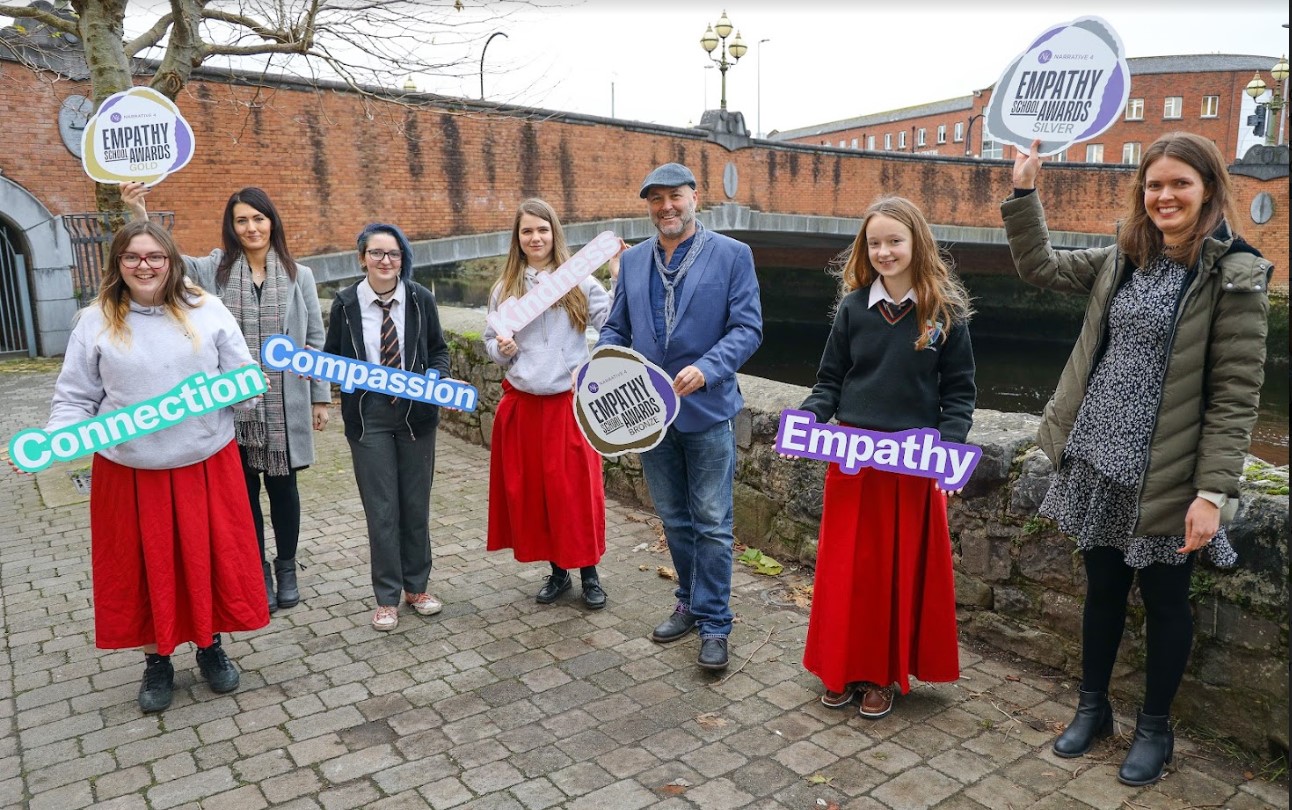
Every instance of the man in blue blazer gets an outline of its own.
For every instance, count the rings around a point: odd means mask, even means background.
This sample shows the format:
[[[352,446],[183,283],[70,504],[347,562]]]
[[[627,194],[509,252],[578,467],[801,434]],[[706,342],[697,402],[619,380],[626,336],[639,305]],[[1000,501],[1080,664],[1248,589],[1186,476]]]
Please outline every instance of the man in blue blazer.
[[[687,167],[672,162],[652,170],[640,188],[658,235],[623,252],[610,315],[600,334],[599,345],[629,346],[671,374],[681,403],[678,417],[658,446],[640,456],[653,504],[661,518],[678,579],[676,609],[650,636],[660,644],[679,640],[697,626],[702,640],[698,666],[719,671],[728,665],[727,638],[733,625],[730,606],[735,448],[733,418],[744,405],[735,374],[762,342],[762,318],[758,283],[749,246],[704,228],[695,217],[698,200],[695,177]]]

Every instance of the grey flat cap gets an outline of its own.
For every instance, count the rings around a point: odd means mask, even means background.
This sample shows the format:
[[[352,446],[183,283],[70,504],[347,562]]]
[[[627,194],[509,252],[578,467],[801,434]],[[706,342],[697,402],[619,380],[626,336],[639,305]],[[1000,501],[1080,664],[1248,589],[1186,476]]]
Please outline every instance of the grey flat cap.
[[[694,175],[686,166],[676,163],[667,163],[656,168],[647,175],[641,187],[639,196],[644,199],[647,195],[649,188],[653,186],[672,188],[688,184],[692,189],[696,189],[696,181]]]

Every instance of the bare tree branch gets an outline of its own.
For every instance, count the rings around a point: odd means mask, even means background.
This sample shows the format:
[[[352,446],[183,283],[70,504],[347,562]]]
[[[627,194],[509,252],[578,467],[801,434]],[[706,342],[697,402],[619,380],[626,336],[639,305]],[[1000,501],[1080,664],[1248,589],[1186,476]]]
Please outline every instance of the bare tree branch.
[[[14,6],[0,4],[0,16],[6,16],[18,19],[30,19],[38,21],[59,32],[75,36],[79,34],[76,24],[63,18],[40,9],[29,6]]]
[[[127,57],[133,57],[142,51],[159,43],[170,27],[173,17],[172,13],[167,13],[158,19],[150,29],[124,44],[124,52]]]

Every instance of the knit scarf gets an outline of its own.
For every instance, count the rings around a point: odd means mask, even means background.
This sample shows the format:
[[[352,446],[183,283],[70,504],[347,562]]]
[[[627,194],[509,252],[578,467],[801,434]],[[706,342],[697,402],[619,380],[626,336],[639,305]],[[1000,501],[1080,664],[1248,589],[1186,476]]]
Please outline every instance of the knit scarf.
[[[239,256],[232,266],[222,299],[242,331],[253,357],[260,360],[262,341],[271,335],[284,333],[284,316],[289,294],[289,280],[274,251],[270,249],[266,256],[266,276],[261,295],[257,297],[250,267],[244,254]],[[290,473],[283,391],[283,373],[261,368],[269,382],[269,389],[256,403],[254,408],[235,411],[235,437],[238,444],[245,450],[248,466],[272,476],[284,476]]]
[[[663,284],[665,296],[664,308],[665,324],[665,335],[664,348],[667,352],[676,319],[676,303],[675,290],[682,281],[687,272],[701,254],[706,237],[706,229],[697,219],[695,222],[696,230],[691,247],[670,281],[670,273],[660,254],[658,233],[652,238],[650,246],[655,268]]]

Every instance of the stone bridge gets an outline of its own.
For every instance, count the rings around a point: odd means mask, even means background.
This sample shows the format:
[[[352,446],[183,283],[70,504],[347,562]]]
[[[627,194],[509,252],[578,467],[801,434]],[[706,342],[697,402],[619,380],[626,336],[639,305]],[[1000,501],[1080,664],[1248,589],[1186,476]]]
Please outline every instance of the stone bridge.
[[[175,211],[175,233],[185,251],[200,254],[220,243],[220,214],[231,190],[256,184],[269,190],[283,215],[294,254],[320,264],[323,278],[343,278],[345,259],[325,256],[351,251],[355,233],[372,220],[398,223],[416,243],[419,259],[431,262],[500,254],[518,201],[540,196],[552,203],[578,239],[612,226],[630,240],[651,233],[636,191],[641,178],[657,164],[673,160],[689,165],[697,176],[702,207],[714,227],[750,241],[758,252],[793,251],[802,266],[819,266],[855,235],[858,214],[884,192],[903,194],[922,206],[939,237],[996,263],[1004,256],[998,204],[1011,191],[1008,161],[872,152],[766,141],[707,131],[420,95],[360,94],[338,86],[321,87],[266,77],[199,71],[176,100],[195,130],[197,150],[190,164],[150,193],[150,208]],[[74,306],[64,244],[37,225],[55,216],[94,209],[93,187],[59,136],[60,107],[71,95],[90,95],[88,83],[0,60],[0,117],[7,123],[7,148],[0,156],[0,223],[24,235],[43,354],[59,353]],[[1042,191],[1058,243],[1071,248],[1106,243],[1133,176],[1132,166],[1056,164],[1045,169]],[[1287,147],[1281,147],[1282,177],[1235,175],[1241,231],[1279,267],[1275,285],[1287,287],[1288,219]],[[1247,215],[1262,192],[1273,215],[1258,224]],[[8,202],[23,202],[20,216]]]

